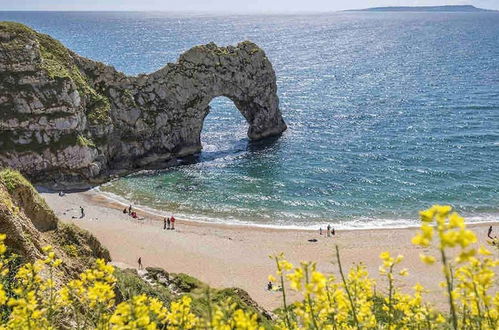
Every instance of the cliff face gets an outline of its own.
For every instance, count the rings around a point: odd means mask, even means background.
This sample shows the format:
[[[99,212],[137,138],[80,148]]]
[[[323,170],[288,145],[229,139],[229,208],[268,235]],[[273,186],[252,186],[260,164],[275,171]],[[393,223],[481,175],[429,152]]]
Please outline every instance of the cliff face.
[[[54,213],[48,206],[45,201],[18,171],[9,170],[0,170],[0,234],[7,234],[6,244],[10,252],[17,254],[25,261],[32,262],[43,257],[42,247],[51,245],[56,253],[63,260],[62,269],[65,275],[74,276],[91,264],[95,258],[103,258],[109,262],[110,258],[109,253],[96,238],[89,233],[74,226],[60,223]]]
[[[253,43],[246,41],[235,46],[221,47],[211,44],[195,47],[181,55],[177,63],[168,65],[153,74],[128,77],[109,66],[78,56],[50,37],[36,32],[19,23],[0,22],[0,165],[18,169],[35,181],[100,181],[115,172],[127,171],[165,162],[173,158],[192,154],[201,150],[200,135],[204,119],[210,110],[209,103],[214,97],[225,96],[231,99],[249,123],[248,137],[255,140],[282,133],[286,128],[279,109],[275,74],[271,64],[261,49]]]

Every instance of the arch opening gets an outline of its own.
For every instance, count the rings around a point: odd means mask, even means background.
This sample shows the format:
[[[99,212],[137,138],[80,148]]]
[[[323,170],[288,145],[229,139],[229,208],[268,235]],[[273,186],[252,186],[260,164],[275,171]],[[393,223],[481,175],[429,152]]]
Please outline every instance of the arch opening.
[[[247,133],[249,124],[235,104],[230,98],[223,96],[219,96],[214,98],[210,101],[208,111],[203,121],[200,135],[201,151],[202,158],[207,159],[224,156],[224,155],[246,150],[249,140]]]

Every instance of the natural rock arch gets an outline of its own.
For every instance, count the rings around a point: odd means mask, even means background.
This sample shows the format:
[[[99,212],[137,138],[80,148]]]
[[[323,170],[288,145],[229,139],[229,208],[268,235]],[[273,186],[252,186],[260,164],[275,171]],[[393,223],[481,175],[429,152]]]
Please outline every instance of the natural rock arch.
[[[237,108],[249,124],[248,135],[249,139],[256,140],[281,133],[287,129],[278,106],[277,88],[274,70],[262,50],[250,42],[244,42],[234,47],[219,47],[212,43],[207,45],[194,47],[180,56],[178,63],[168,65],[164,68],[148,76],[147,82],[140,82],[140,77],[135,83],[135,91],[134,99],[144,100],[157,111],[169,114],[180,114],[176,117],[177,125],[181,127],[174,135],[175,140],[171,142],[179,154],[188,154],[201,150],[200,136],[204,119],[209,112],[211,100],[219,96],[223,96],[232,100]]]
[[[279,107],[275,73],[264,52],[256,44],[246,41],[235,46],[219,47],[213,43],[193,48],[181,55],[177,63],[170,64],[151,74],[128,77],[111,67],[79,56],[48,36],[40,34],[20,24],[0,22],[0,83],[0,111],[6,112],[6,116],[0,116],[0,128],[7,132],[0,140],[0,164],[17,168],[35,180],[42,172],[45,178],[64,180],[101,180],[114,172],[128,171],[153,165],[160,167],[173,158],[192,154],[201,150],[200,136],[204,119],[209,111],[209,103],[215,97],[224,96],[232,100],[249,124],[248,137],[253,140],[281,134],[286,128]]]

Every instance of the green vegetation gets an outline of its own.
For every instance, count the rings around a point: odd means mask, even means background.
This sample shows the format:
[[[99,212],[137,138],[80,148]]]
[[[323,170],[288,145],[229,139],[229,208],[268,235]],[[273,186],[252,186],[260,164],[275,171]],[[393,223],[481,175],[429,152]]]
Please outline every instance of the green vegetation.
[[[96,93],[89,94],[89,103],[87,107],[87,118],[91,124],[101,124],[105,123],[110,122],[109,111],[110,113],[111,105],[109,99],[106,97]]]
[[[95,147],[95,145],[93,141],[87,138],[82,135],[78,135],[77,139],[78,145],[85,147]]]
[[[12,215],[17,216],[21,210],[25,213],[27,217],[34,218],[33,224],[38,223],[42,223],[41,227],[52,225],[56,226],[57,220],[53,212],[49,207],[46,202],[38,193],[28,180],[26,180],[22,174],[16,170],[6,168],[4,169],[0,169],[0,198],[3,205],[7,206],[7,209]]]
[[[49,143],[39,143],[33,133],[31,138],[31,142],[26,144],[20,144],[13,142],[17,140],[17,136],[15,132],[11,131],[3,132],[0,136],[0,148],[5,152],[13,151],[20,152],[36,152],[41,153],[49,148],[54,153],[62,150],[69,146],[81,145],[82,146],[91,146],[96,144],[94,142],[89,140],[85,142],[80,139],[81,135],[75,132],[60,136],[57,141],[52,141]]]
[[[102,246],[95,236],[73,224],[70,224],[59,222],[57,229],[54,233],[54,238],[65,252],[70,256],[74,257],[77,256],[84,264],[88,266],[92,264],[96,258],[102,258],[108,261],[110,260],[110,255],[108,250]]]
[[[0,187],[0,204],[6,208],[7,212],[9,212],[13,214],[18,214],[19,210],[12,200],[12,199],[8,191],[4,188]]]
[[[122,270],[117,268],[115,272],[115,275],[117,279],[116,285],[122,296],[122,301],[128,300],[137,295],[144,294],[148,296],[156,298],[168,306],[174,297],[172,293],[166,288],[158,284],[154,287],[142,280],[139,276],[135,270],[129,269]]]
[[[26,179],[24,177],[21,173],[15,170],[8,168],[4,169],[0,169],[0,183],[4,185],[10,193],[12,193],[20,186],[25,186],[29,187],[33,190],[31,183]]]
[[[58,41],[47,35],[37,34],[40,45],[40,50],[42,58],[42,67],[51,78],[70,78],[75,84],[81,95],[88,97],[87,106],[87,114],[89,121],[93,124],[101,124],[109,121],[110,103],[107,97],[97,92],[89,83],[85,78],[76,65],[70,63],[74,62],[70,55],[69,50]]]
[[[76,245],[72,244],[66,244],[68,245],[63,245],[62,248],[67,255],[71,257],[78,257],[78,249]]]
[[[35,37],[35,32],[31,29],[24,25],[16,22],[0,22],[0,33],[6,33],[17,36],[9,40],[3,40],[0,46],[5,49],[11,51],[21,50],[27,43]]]
[[[195,278],[189,275],[182,273],[177,274],[170,274],[170,280],[173,284],[180,292],[193,293],[199,293],[199,289],[203,289],[207,287],[206,285]]]
[[[124,101],[127,106],[132,107],[138,107],[135,101],[134,97],[129,89],[124,89],[123,91]]]
[[[7,43],[2,42],[2,47],[7,47],[7,49],[21,49],[29,42],[36,40],[39,45],[41,59],[40,68],[46,72],[49,77],[53,79],[68,78],[72,80],[81,96],[86,101],[88,118],[91,124],[104,124],[110,121],[109,114],[111,108],[109,98],[96,90],[87,79],[85,74],[78,68],[71,52],[60,42],[47,35],[39,33],[29,28],[22,24],[13,22],[0,22],[0,32],[5,32],[15,36]]]
[[[25,262],[22,257],[13,253],[7,249],[6,254],[2,268],[6,269],[7,273],[5,277],[0,277],[0,285],[5,291],[5,295],[9,298],[15,297],[14,289],[16,281],[15,280],[15,275],[19,270],[19,269]],[[4,305],[0,307],[0,323],[6,323],[12,311],[12,307],[10,306]]]

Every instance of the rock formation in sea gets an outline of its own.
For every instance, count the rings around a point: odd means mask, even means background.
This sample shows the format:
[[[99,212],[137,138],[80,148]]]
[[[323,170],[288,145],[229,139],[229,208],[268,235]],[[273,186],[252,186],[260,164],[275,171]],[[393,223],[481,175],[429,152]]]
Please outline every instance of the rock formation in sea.
[[[119,72],[110,66],[79,56],[51,37],[37,32],[19,23],[0,22],[0,166],[14,167],[36,182],[100,182],[115,174],[152,166],[162,166],[169,160],[199,152],[201,148],[200,136],[204,119],[210,110],[209,103],[216,96],[225,96],[232,100],[249,124],[248,135],[252,141],[281,134],[286,128],[279,107],[275,73],[263,50],[253,43],[246,40],[236,46],[220,47],[212,43],[192,48],[181,55],[177,63],[167,65],[154,73],[131,77]]]

